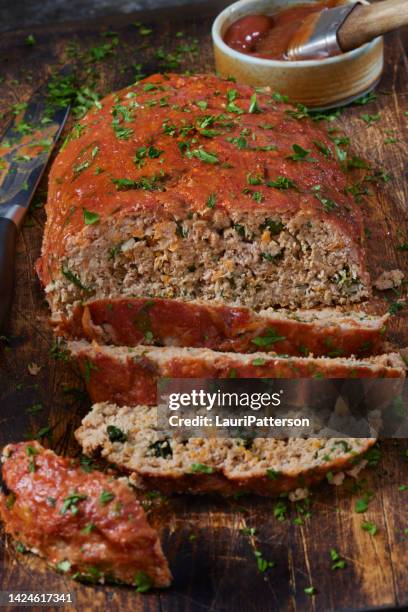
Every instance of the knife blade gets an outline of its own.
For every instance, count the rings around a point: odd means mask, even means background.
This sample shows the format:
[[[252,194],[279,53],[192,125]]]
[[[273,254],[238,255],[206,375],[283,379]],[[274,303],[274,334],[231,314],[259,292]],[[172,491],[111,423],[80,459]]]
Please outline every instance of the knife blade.
[[[21,111],[9,125],[0,141],[0,329],[11,304],[14,282],[14,263],[17,232],[22,223],[51,154],[64,126],[69,113],[69,106],[50,110],[47,106],[48,83],[45,84],[35,92],[26,105],[21,105]]]

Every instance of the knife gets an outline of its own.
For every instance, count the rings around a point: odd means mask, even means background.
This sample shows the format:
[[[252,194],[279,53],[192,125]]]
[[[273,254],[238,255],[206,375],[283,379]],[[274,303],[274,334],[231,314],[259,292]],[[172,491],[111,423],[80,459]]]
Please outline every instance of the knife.
[[[21,105],[21,111],[10,124],[0,141],[0,328],[1,328],[11,304],[14,282],[14,269],[15,249],[17,234],[56,143],[61,133],[69,113],[69,106],[53,109],[50,113],[47,103],[48,83],[45,83],[31,98],[26,105]]]

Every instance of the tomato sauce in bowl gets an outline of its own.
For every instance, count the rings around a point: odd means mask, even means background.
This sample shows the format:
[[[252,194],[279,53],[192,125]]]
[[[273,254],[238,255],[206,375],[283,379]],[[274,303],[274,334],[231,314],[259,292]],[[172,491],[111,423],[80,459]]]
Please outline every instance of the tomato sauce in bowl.
[[[325,8],[331,8],[341,3],[337,0],[326,0],[326,1],[313,4],[299,4],[269,15],[263,14],[255,14],[242,17],[231,24],[228,28],[223,38],[225,43],[233,49],[242,53],[265,59],[282,60],[289,60],[286,53],[290,43],[295,34],[306,21],[313,20],[313,15],[316,15]]]

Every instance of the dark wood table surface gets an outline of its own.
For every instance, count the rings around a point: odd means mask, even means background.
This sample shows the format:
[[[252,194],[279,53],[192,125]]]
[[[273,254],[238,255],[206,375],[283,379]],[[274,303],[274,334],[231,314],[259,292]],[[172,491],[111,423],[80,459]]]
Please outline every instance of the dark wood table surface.
[[[277,500],[242,498],[238,500],[183,496],[166,501],[162,509],[154,514],[174,576],[174,584],[168,591],[139,595],[131,589],[86,586],[73,582],[49,569],[44,561],[17,552],[12,542],[3,536],[0,562],[1,590],[74,593],[78,610],[125,609],[153,611],[185,611],[354,610],[408,606],[408,490],[401,490],[401,485],[408,485],[408,445],[406,440],[381,442],[379,463],[340,488],[324,484],[312,494],[310,508],[289,504],[283,515]],[[0,41],[0,129],[11,119],[13,105],[26,101],[34,89],[45,79],[51,70],[71,63],[80,84],[101,95],[131,83],[138,73],[150,74],[163,69],[205,71],[214,70],[209,30],[214,15],[226,3],[212,2],[204,6],[161,11],[3,34]],[[16,293],[10,318],[0,342],[0,445],[35,435],[60,453],[79,454],[72,433],[90,406],[78,377],[56,346],[47,322],[48,310],[33,268],[38,256],[44,224],[44,204],[47,180],[43,180],[19,238],[16,262]],[[368,197],[362,202],[368,229],[368,256],[373,279],[383,271],[398,268],[408,273],[408,253],[397,246],[408,242],[406,165],[408,109],[406,31],[389,36],[386,47],[386,68],[375,99],[364,106],[354,105],[344,110],[334,124],[351,138],[354,150],[386,173],[378,188],[378,198]],[[406,309],[402,308],[391,324],[390,339],[400,346],[408,344]],[[400,291],[377,299],[377,307],[388,309],[407,294],[404,285]],[[254,550],[276,565],[265,572],[258,571]],[[332,569],[330,550],[335,549],[347,563],[343,569]],[[371,491],[367,512],[355,512],[355,502]],[[363,521],[374,523],[379,531],[373,536],[362,528]],[[379,119],[367,124],[361,116],[380,114]],[[256,527],[256,536],[244,535],[242,528]],[[312,597],[304,591],[312,585],[317,591]]]

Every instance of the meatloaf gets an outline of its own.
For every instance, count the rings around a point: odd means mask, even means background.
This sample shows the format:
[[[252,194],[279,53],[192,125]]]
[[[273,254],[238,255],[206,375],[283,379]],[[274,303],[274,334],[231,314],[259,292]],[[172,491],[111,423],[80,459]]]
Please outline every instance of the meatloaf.
[[[209,349],[157,347],[123,347],[101,346],[83,341],[76,341],[68,344],[71,354],[77,360],[93,402],[111,401],[120,405],[155,405],[157,401],[156,391],[157,383],[160,378],[284,378],[380,378],[385,377],[396,378],[405,376],[404,362],[398,354],[388,354],[361,360],[350,358],[303,358],[261,353],[244,354],[238,353],[221,353]]]
[[[263,495],[275,495],[299,488],[307,487],[320,481],[327,475],[356,466],[362,459],[365,452],[375,443],[375,439],[309,439],[291,438],[284,440],[257,438],[252,440],[236,438],[232,439],[198,438],[183,439],[176,435],[170,438],[158,427],[156,408],[143,406],[133,407],[119,407],[108,403],[96,404],[90,413],[83,419],[81,427],[76,431],[76,437],[86,455],[100,454],[106,461],[131,475],[130,479],[137,487],[157,489],[167,494],[184,492],[199,493],[217,492],[226,495],[242,492],[251,492]],[[115,441],[108,433],[112,431],[116,432]]]
[[[86,471],[80,468],[75,460],[63,458],[44,448],[36,441],[8,445],[3,452],[2,461],[3,491],[0,496],[0,512],[6,531],[27,548],[44,558],[59,571],[86,582],[100,583],[109,582],[130,584],[145,590],[150,586],[165,587],[170,584],[171,575],[161,547],[157,532],[149,526],[143,508],[125,479],[115,479],[96,470]]]
[[[143,345],[210,348],[214,350],[238,352],[273,351],[277,353],[301,356],[313,355],[334,357],[355,355],[361,357],[379,353],[389,315],[372,316],[360,311],[348,312],[335,309],[307,310],[264,310],[257,313],[247,308],[229,307],[221,303],[185,302],[180,300],[137,298],[118,298],[89,301],[76,307],[72,317],[59,327],[59,333],[69,338],[95,340],[99,343],[130,346]]]
[[[154,75],[103,99],[74,128],[55,161],[50,172],[45,233],[37,269],[51,307],[54,323],[72,315],[73,308],[85,300],[124,297],[217,301],[258,310],[275,306],[312,308],[316,306],[359,302],[370,294],[370,283],[364,261],[362,214],[348,190],[348,176],[341,168],[328,133],[308,118],[299,118],[290,106],[276,100],[276,96],[209,75]]]

